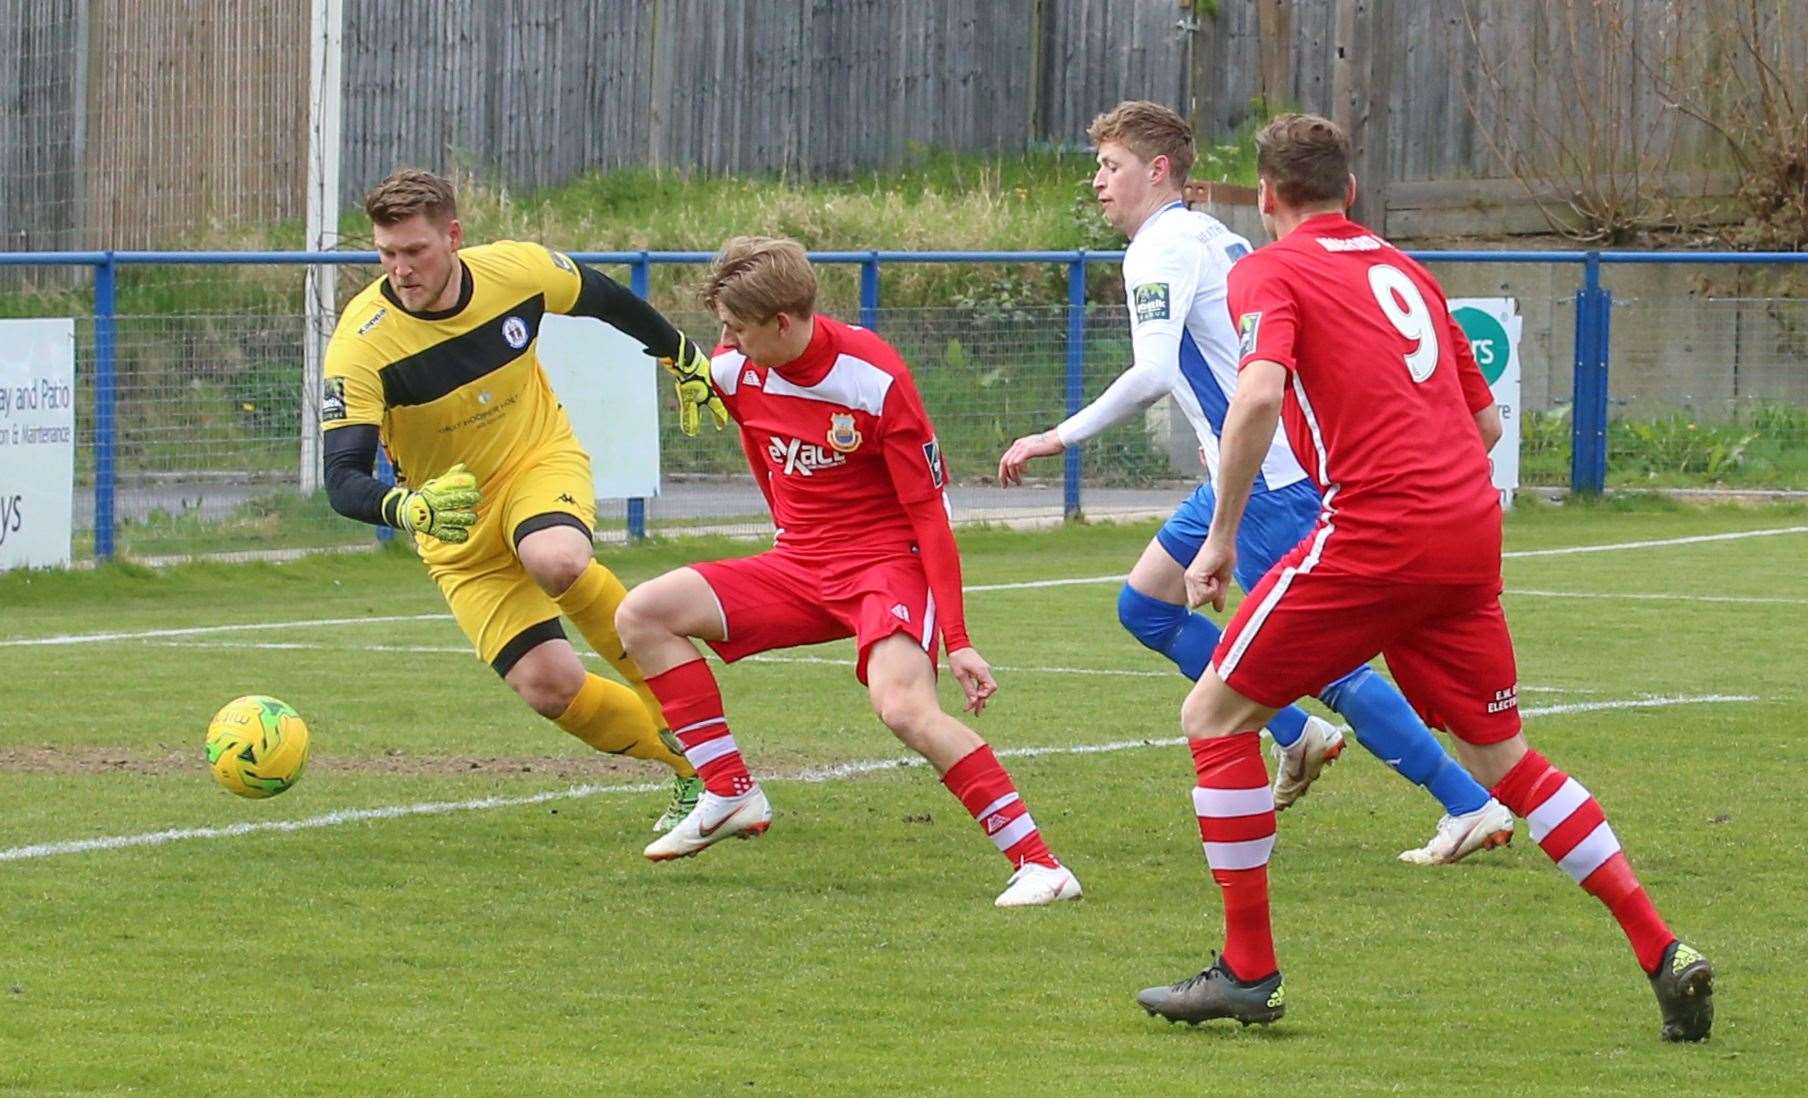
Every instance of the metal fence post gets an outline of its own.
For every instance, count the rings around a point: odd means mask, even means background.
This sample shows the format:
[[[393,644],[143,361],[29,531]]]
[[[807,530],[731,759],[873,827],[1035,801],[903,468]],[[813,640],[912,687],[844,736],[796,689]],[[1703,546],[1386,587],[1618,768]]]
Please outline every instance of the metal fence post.
[[[394,468],[385,449],[379,443],[375,464],[375,478],[381,483],[387,486],[393,486],[396,480]],[[380,544],[390,542],[396,534],[396,529],[386,524],[378,524],[375,529],[375,537]]]
[[[1600,285],[1600,254],[1591,250],[1584,258],[1584,284],[1576,296],[1575,361],[1572,431],[1571,489],[1576,492],[1598,494],[1604,490],[1606,464],[1607,404],[1608,293]]]
[[[116,350],[117,266],[113,252],[107,251],[95,270],[94,299],[95,376],[94,381],[95,452],[95,481],[94,556],[99,561],[110,560],[114,554],[116,477],[115,462],[116,425]]]
[[[878,252],[868,252],[868,257],[861,265],[860,288],[860,308],[861,326],[871,331],[877,331],[877,323],[880,298],[880,273]]]
[[[643,541],[646,536],[646,499],[634,496],[626,501],[627,536],[630,542]],[[631,291],[643,300],[650,295],[650,259],[646,251],[642,251],[639,256],[631,265]]]
[[[1084,388],[1084,330],[1086,287],[1086,253],[1081,250],[1069,263],[1068,280],[1066,382],[1065,387],[1065,416],[1072,416],[1082,407]],[[1064,451],[1064,514],[1069,521],[1081,518],[1081,448],[1071,445]]]

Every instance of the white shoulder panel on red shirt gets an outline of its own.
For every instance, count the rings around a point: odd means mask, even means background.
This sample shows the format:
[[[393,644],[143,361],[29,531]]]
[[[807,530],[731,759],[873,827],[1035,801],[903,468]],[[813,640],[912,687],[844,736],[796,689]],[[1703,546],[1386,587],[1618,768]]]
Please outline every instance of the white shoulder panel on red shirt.
[[[764,387],[767,394],[817,400],[863,411],[875,416],[880,415],[887,395],[894,379],[892,375],[871,362],[843,353],[838,356],[834,364],[820,382],[810,386],[798,386],[786,380],[775,370],[768,374]]]
[[[746,362],[746,356],[738,350],[728,349],[712,357],[711,362],[712,378],[717,388],[724,393],[731,396],[737,391],[742,367]]]

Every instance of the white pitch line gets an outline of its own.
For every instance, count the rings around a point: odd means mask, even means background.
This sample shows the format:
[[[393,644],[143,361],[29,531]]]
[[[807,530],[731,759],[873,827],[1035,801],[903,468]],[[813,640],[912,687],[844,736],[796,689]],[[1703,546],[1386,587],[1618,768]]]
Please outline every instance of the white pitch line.
[[[251,623],[120,632],[57,635],[45,637],[0,640],[0,647],[73,645],[121,640],[133,640],[202,635],[246,631],[262,631],[314,626],[328,626],[450,619],[451,615],[444,613],[427,614],[375,616],[351,618],[312,619],[300,621],[265,623]]]
[[[1667,593],[1601,592],[1575,592],[1508,588],[1504,593],[1510,596],[1555,598],[1649,601],[1675,601],[1716,603],[1808,605],[1808,598],[1722,596]]]
[[[1808,526],[1785,527],[1630,542],[1502,552],[1503,559],[1515,559],[1603,552],[1727,541],[1801,533],[1808,533]]]
[[[379,644],[351,646],[304,642],[217,642],[170,640],[157,642],[159,647],[285,651],[302,650],[346,652],[471,655],[471,648],[458,646],[398,645]],[[992,670],[1014,673],[1041,673],[1088,676],[1172,678],[1177,672],[1166,670],[995,665]],[[856,660],[845,658],[760,654],[747,657],[740,662],[786,664],[821,665],[850,668],[856,666]],[[1573,694],[1588,692],[1580,689],[1521,685],[1520,693],[1550,693]],[[579,655],[584,659],[601,660],[594,652],[579,650]],[[705,657],[720,662],[711,651]]]
[[[236,632],[408,621],[451,620],[449,613],[320,619],[88,634],[74,634],[0,640],[0,647],[18,647],[66,645]],[[1621,543],[1506,552],[1502,559],[1565,555],[1724,541],[1808,532],[1808,526],[1789,527]],[[964,586],[963,592],[971,593],[1122,582],[1124,575],[1109,575]]]
[[[1109,583],[1120,583],[1128,577],[1125,573],[1099,576],[973,585],[963,586],[963,593],[970,593],[1025,589],[1034,589],[1081,585],[1091,585]]]
[[[347,823],[524,806],[596,796],[654,792],[667,787],[662,783],[637,783],[626,785],[583,785],[519,796],[384,806],[365,809],[345,809],[295,820],[245,822],[219,827],[180,828],[128,835],[35,844],[0,850],[0,863],[199,839],[225,838],[265,832],[291,832],[329,827]],[[1611,710],[1757,701],[1757,696],[1715,694],[1576,703],[1522,709],[1522,716],[1531,717]],[[884,770],[922,766],[926,762],[920,756],[902,756],[803,769],[785,774],[761,774],[760,781],[776,782],[824,783]],[[1146,748],[1174,747],[1185,743],[1184,736],[1091,744],[997,749],[1000,758],[1026,758],[1061,755],[1082,756]]]

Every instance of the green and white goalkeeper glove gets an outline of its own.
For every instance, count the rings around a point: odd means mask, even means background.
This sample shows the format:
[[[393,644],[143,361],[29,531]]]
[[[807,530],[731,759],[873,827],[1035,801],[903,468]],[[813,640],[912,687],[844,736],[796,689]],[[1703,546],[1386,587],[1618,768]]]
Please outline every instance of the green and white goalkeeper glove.
[[[688,436],[697,436],[701,425],[700,409],[707,406],[718,431],[726,428],[730,414],[711,386],[710,361],[707,355],[681,332],[676,357],[660,358],[660,363],[675,379],[674,386],[679,406],[681,431]]]
[[[393,527],[412,533],[422,533],[448,543],[466,542],[477,517],[475,511],[481,497],[476,478],[460,462],[438,476],[428,480],[417,490],[398,487],[386,494],[383,505],[383,516]]]

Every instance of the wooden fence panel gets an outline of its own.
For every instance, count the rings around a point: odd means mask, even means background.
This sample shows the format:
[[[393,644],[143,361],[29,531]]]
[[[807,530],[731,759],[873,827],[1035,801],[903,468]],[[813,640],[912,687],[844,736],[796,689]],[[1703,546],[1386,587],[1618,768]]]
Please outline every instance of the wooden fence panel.
[[[1392,182],[1507,178],[1503,154],[1536,146],[1552,120],[1611,110],[1604,133],[1674,132],[1683,170],[1722,167],[1723,146],[1705,127],[1678,117],[1637,70],[1695,41],[1714,7],[1687,0],[1447,0],[1220,0],[1211,16],[1177,0],[449,0],[427,3],[345,0],[343,196],[349,202],[398,164],[473,169],[516,188],[546,187],[588,170],[633,166],[789,176],[843,176],[899,162],[918,146],[1007,151],[1037,142],[1080,144],[1090,118],[1124,98],[1152,98],[1188,112],[1205,143],[1224,139],[1252,115],[1252,99],[1344,117],[1357,137],[1361,174],[1378,195]],[[152,243],[217,222],[299,220],[305,164],[309,0],[0,0],[0,217],[0,246]],[[1783,43],[1799,72],[1808,60],[1808,0],[1765,4],[1768,39]],[[1623,11],[1640,56],[1603,57],[1595,13]],[[1507,112],[1484,75],[1484,63],[1514,81],[1520,109]]]

